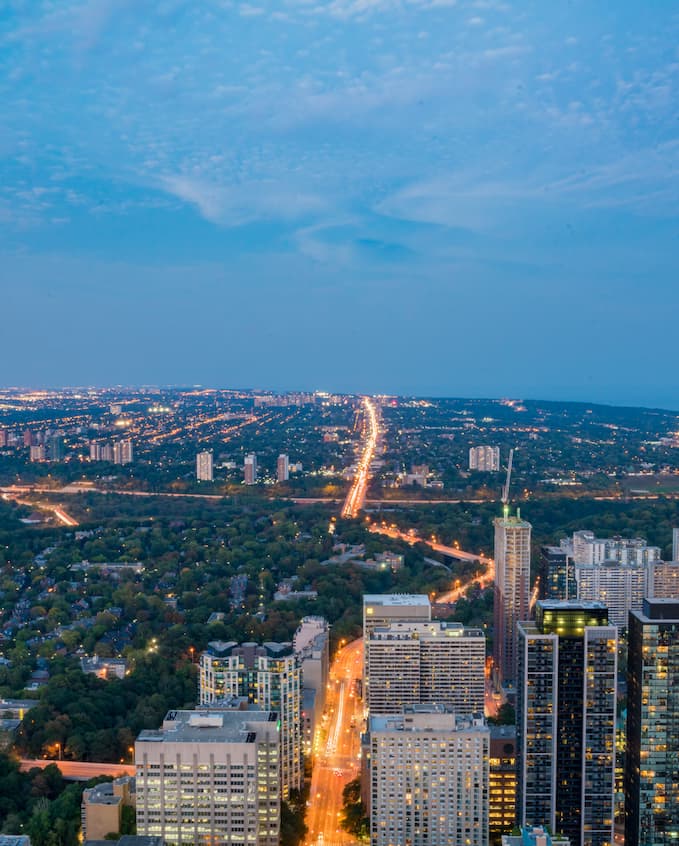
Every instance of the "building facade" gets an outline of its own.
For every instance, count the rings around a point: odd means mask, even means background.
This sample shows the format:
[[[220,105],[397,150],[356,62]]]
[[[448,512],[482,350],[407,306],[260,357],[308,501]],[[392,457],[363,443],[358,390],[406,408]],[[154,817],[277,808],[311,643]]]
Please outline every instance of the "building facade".
[[[277,460],[277,480],[279,483],[288,481],[289,477],[289,458],[287,454],[280,454]]]
[[[185,846],[189,844],[229,844],[233,846],[278,846],[280,829],[279,748],[278,713],[265,711],[171,711],[166,716],[161,729],[142,731],[135,744],[135,758],[137,789],[137,830],[140,835],[162,836],[168,846]]]
[[[245,456],[244,463],[244,484],[249,485],[253,485],[257,483],[258,479],[258,472],[256,455],[253,453]]]
[[[366,776],[369,781],[371,846],[448,846],[453,843],[471,846],[488,846],[488,826],[489,732],[482,718],[459,717],[439,705],[407,707],[401,715],[372,715],[368,724],[368,758]]]
[[[437,703],[448,706],[458,714],[483,713],[485,688],[485,637],[481,629],[465,628],[462,624],[431,621],[427,623],[398,622],[372,629],[364,638],[365,666],[369,683],[366,687],[364,701],[371,713],[380,714],[400,713],[403,706],[425,703]]]
[[[496,574],[494,586],[494,633],[493,660],[495,672],[503,685],[512,687],[516,681],[518,638],[518,623],[529,618],[531,542],[531,524],[521,519],[518,510],[516,516],[505,516],[494,520],[495,534],[494,552]]]
[[[620,630],[627,627],[629,610],[641,610],[643,597],[647,594],[648,564],[642,563],[633,563],[627,564],[610,560],[595,564],[575,563],[575,576],[577,587],[577,598],[582,601],[602,602],[607,608],[609,622]]]
[[[517,693],[517,816],[520,826],[549,825],[551,830],[565,834],[574,846],[612,846],[615,778],[615,731],[617,679],[617,628],[608,624],[607,610],[603,603],[538,601],[535,622],[519,623],[519,679]]]
[[[539,569],[540,583],[540,598],[551,600],[571,600],[577,598],[577,587],[575,576],[573,559],[566,549],[560,546],[545,545],[540,548],[540,565]]]
[[[516,792],[517,782],[516,759],[516,726],[500,725],[490,727],[489,792],[489,841],[492,846],[499,846],[503,835],[510,833],[516,825]]]
[[[630,612],[628,636],[628,696],[625,775],[625,846],[668,846],[679,842],[679,601],[672,599],[645,599],[641,611]]]
[[[469,470],[474,471],[492,471],[496,472],[500,470],[500,448],[496,446],[483,445],[479,446],[471,447],[469,451]]]
[[[281,785],[283,798],[287,798],[291,789],[301,790],[303,777],[302,730],[302,663],[299,655],[295,653],[292,644],[267,642],[262,644],[212,641],[201,655],[199,665],[199,701],[202,706],[216,705],[222,700],[245,696],[249,702],[263,709],[278,711],[280,716],[280,743]]]
[[[679,561],[675,560],[670,562],[658,561],[651,562],[648,566],[648,584],[646,594],[647,597],[667,598],[679,599]]]
[[[212,482],[214,477],[213,474],[213,452],[205,450],[198,453],[196,457],[196,477],[198,481],[207,481]]]

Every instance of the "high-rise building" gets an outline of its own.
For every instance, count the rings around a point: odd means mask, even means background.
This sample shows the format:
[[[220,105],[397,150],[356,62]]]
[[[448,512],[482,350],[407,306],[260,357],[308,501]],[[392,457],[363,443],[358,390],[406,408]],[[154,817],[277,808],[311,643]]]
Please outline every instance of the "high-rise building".
[[[617,628],[608,624],[607,608],[601,603],[574,601],[538,601],[535,622],[520,622],[519,627],[519,675],[517,688],[517,817],[520,826],[545,825],[569,837],[573,846],[612,846],[615,773],[615,732],[617,677]]]
[[[127,439],[116,442],[113,445],[113,463],[119,465],[125,465],[133,462],[133,445],[131,440]]]
[[[427,594],[365,594],[363,598],[363,629],[364,643],[368,638],[371,632],[377,627],[388,625],[397,622],[431,622],[431,603]],[[363,695],[367,702],[369,686],[369,680],[366,669],[366,652],[364,648],[363,659]]]
[[[59,435],[55,434],[48,439],[46,452],[48,460],[56,462],[63,461],[65,453],[64,439]]]
[[[277,465],[277,481],[280,483],[289,480],[289,458],[287,454],[282,454],[278,456]]]
[[[495,532],[494,552],[496,576],[494,586],[494,635],[493,658],[495,671],[504,686],[514,686],[517,671],[518,623],[529,618],[531,541],[531,524],[521,519],[518,509],[516,516],[505,515],[494,520]]]
[[[198,481],[213,481],[213,452],[205,450],[198,453],[196,457],[196,477]]]
[[[471,846],[488,846],[488,826],[489,732],[482,717],[458,716],[438,705],[408,706],[401,715],[373,715],[369,716],[365,776],[369,781],[371,846],[393,846],[397,844],[412,846],[448,846],[453,843]]]
[[[516,823],[516,792],[517,782],[516,759],[516,727],[507,725],[495,725],[490,727],[489,795],[489,841],[492,846],[499,846],[502,836],[512,831]]]
[[[280,714],[281,782],[283,798],[287,798],[291,789],[301,789],[303,777],[302,754],[302,663],[299,655],[295,653],[292,644],[267,642],[260,646],[254,643],[243,643],[212,641],[200,658],[199,696],[201,705],[215,705],[221,700],[227,700],[233,697],[247,697],[248,701],[264,709],[276,710]]]
[[[247,485],[253,485],[257,483],[257,462],[256,455],[253,453],[245,456],[244,463],[244,483]]]
[[[168,846],[187,844],[247,844],[253,846],[278,846],[280,827],[279,750],[278,713],[268,711],[178,711],[166,714],[161,730],[143,730],[135,743],[135,757],[137,800],[136,811],[137,832],[141,835],[164,837]]]
[[[329,642],[330,626],[325,618],[318,616],[307,616],[302,619],[293,639],[293,647],[301,662],[303,693],[305,700],[303,707],[303,723],[306,752],[310,753],[316,725],[320,722],[324,708],[329,672]]]
[[[679,528],[673,528],[672,533],[672,561],[679,561]]]
[[[568,551],[576,564],[599,564],[610,561],[616,561],[623,564],[644,564],[661,558],[661,551],[659,547],[649,546],[643,538],[624,538],[617,536],[610,538],[596,538],[593,532],[586,530],[574,532],[572,538],[562,539],[560,543],[561,547]]]
[[[30,447],[30,462],[41,462],[46,460],[46,449],[44,445],[35,445]]]
[[[540,598],[554,600],[570,600],[577,598],[577,587],[575,579],[573,560],[563,547],[546,545],[541,547],[540,554],[539,580]]]
[[[25,429],[23,435],[23,442],[25,447],[30,447],[34,445],[34,433],[29,429]]]
[[[656,561],[652,562],[648,565],[648,583],[646,593],[646,597],[667,598],[679,599],[679,561],[675,560],[671,562]]]
[[[5,429],[0,429],[0,448],[6,447],[8,442],[8,431]]]
[[[469,470],[482,471],[492,471],[496,472],[500,470],[500,449],[496,446],[483,445],[470,448],[469,453]]]
[[[102,444],[98,442],[94,441],[90,441],[89,448],[89,461],[102,461]]]
[[[654,598],[644,600],[642,610],[630,612],[628,636],[628,694],[625,775],[625,846],[672,846],[679,842],[679,600]]]
[[[114,454],[113,447],[110,443],[106,443],[101,446],[101,461],[112,463],[114,459]]]
[[[577,598],[582,601],[597,601],[607,605],[609,622],[619,629],[627,628],[629,610],[640,610],[643,598],[646,594],[648,578],[648,564],[640,563],[631,563],[627,564],[616,561],[606,561],[595,564],[576,563],[574,568],[577,587]]]
[[[485,637],[481,629],[465,628],[462,624],[432,621],[428,623],[396,622],[369,630],[364,639],[366,681],[364,700],[371,714],[400,713],[402,707],[422,703],[437,703],[448,706],[458,714],[483,713],[485,686]]]
[[[374,628],[397,622],[431,622],[431,603],[427,594],[365,594],[363,598],[363,633],[366,637]]]

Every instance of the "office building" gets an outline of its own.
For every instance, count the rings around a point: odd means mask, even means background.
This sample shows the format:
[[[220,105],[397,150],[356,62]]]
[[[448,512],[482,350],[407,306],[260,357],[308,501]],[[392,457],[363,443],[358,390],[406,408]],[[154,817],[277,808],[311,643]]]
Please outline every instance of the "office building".
[[[249,485],[253,485],[257,483],[257,461],[255,453],[244,456],[244,484]]]
[[[597,538],[592,531],[584,530],[575,532],[571,538],[561,540],[560,544],[571,556],[576,564],[599,564],[610,561],[616,561],[622,564],[644,564],[661,558],[661,551],[659,547],[649,546],[643,538],[624,538],[616,536],[611,538]]]
[[[620,630],[627,627],[629,610],[641,610],[642,601],[647,591],[648,573],[648,563],[625,563],[609,560],[599,563],[576,563],[574,568],[577,587],[577,598],[582,601],[590,601],[601,602],[607,607],[609,623],[616,626]]]
[[[617,628],[608,624],[607,608],[600,602],[537,601],[535,621],[519,623],[519,677],[517,687],[517,817],[520,826],[548,825],[551,830],[565,834],[574,846],[612,846],[615,760],[615,734],[617,671]]]
[[[407,707],[400,715],[371,715],[368,722],[367,753],[365,774],[369,787],[371,846],[448,846],[453,843],[471,846],[488,846],[488,800],[489,732],[482,717],[458,716],[441,706],[418,705]]]
[[[205,450],[198,453],[196,457],[196,477],[198,481],[213,481],[213,452]]]
[[[288,481],[289,477],[289,457],[285,454],[280,454],[277,460],[277,480],[279,483]]]
[[[426,623],[398,622],[374,628],[364,637],[366,683],[364,699],[370,713],[383,714],[400,713],[402,707],[419,703],[437,703],[448,706],[458,714],[483,713],[485,686],[485,637],[481,629],[465,628],[461,623],[432,622]]]
[[[499,447],[493,446],[483,445],[470,448],[469,453],[469,471],[475,471],[496,472],[500,470],[500,452]]]
[[[83,791],[81,806],[81,826],[83,840],[104,840],[108,834],[120,831],[122,819],[122,811],[125,806],[134,808],[136,804],[136,786],[135,778],[131,776],[124,776],[111,782],[105,782]]]
[[[575,579],[574,564],[572,558],[565,549],[560,546],[545,545],[540,548],[539,582],[540,598],[551,600],[571,600],[577,598],[577,587]]]
[[[278,713],[270,711],[178,711],[166,714],[161,730],[143,730],[135,743],[135,757],[137,792],[137,830],[140,835],[162,836],[169,846],[183,846],[187,844],[239,844],[245,846],[278,846],[280,827],[279,750]]]
[[[263,644],[213,641],[208,644],[208,649],[200,655],[199,700],[201,705],[214,705],[234,697],[246,697],[248,701],[263,709],[276,711],[280,713],[281,781],[283,799],[287,798],[291,789],[300,789],[303,781],[301,712],[302,708],[302,669],[300,656],[295,653],[292,644],[267,642]]]
[[[499,846],[503,835],[511,832],[516,824],[516,795],[517,781],[516,758],[516,727],[507,725],[490,726],[489,791],[489,841],[492,846]]]
[[[133,462],[133,445],[131,440],[127,439],[116,442],[113,445],[113,463],[119,465],[125,465]]]
[[[494,588],[494,640],[493,653],[494,671],[498,679],[504,686],[511,687],[515,684],[517,669],[518,623],[529,618],[531,541],[531,524],[521,519],[518,509],[516,516],[506,515],[494,521],[495,532],[494,553],[496,574]]]
[[[653,598],[644,600],[642,610],[630,612],[628,636],[628,693],[625,776],[625,846],[673,846],[679,842],[679,602],[675,599]]]

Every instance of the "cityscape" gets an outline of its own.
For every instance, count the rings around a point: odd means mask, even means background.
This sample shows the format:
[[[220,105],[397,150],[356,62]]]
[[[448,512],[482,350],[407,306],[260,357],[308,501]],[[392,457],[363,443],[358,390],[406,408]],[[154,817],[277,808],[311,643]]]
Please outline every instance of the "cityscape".
[[[479,0],[3,0],[0,11],[0,846],[679,846],[679,385],[675,339],[679,300],[679,5],[671,2]]]
[[[676,776],[679,654],[679,500],[675,412],[580,404],[168,388],[84,389],[57,391],[2,390],[0,408],[0,552],[1,556],[0,685],[7,805],[0,815],[2,829],[18,843],[94,843],[114,837],[124,844],[377,844],[571,844],[575,846],[670,843],[679,832],[679,783]]]

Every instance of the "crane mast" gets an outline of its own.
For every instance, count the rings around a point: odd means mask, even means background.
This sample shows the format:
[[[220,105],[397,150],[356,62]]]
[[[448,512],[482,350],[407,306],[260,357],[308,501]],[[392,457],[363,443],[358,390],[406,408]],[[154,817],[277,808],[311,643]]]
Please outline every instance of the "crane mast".
[[[511,448],[509,452],[506,481],[502,489],[501,501],[503,506],[503,517],[506,519],[509,515],[509,493],[513,461],[514,448]]]

